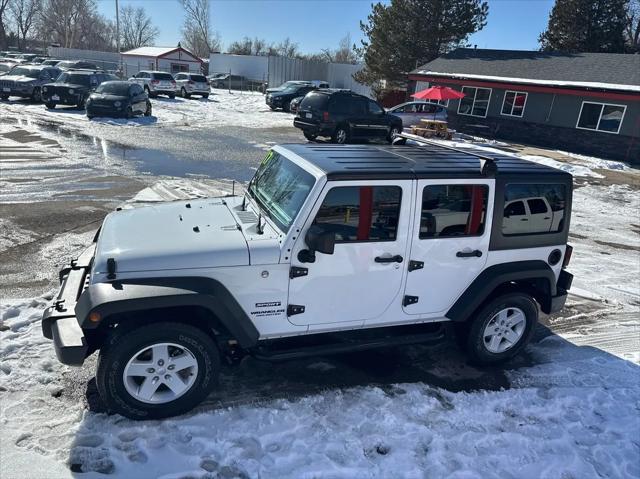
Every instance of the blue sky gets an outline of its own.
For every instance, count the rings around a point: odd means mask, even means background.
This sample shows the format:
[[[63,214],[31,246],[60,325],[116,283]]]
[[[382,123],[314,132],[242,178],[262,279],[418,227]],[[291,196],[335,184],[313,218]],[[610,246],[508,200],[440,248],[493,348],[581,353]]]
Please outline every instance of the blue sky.
[[[273,0],[211,0],[213,28],[220,33],[224,47],[244,36],[264,38],[269,42],[278,42],[288,36],[299,45],[301,51],[305,53],[317,52],[324,48],[335,48],[342,37],[350,33],[353,41],[358,42],[362,37],[358,22],[366,20],[371,8],[371,0]],[[555,0],[490,0],[488,24],[483,30],[473,35],[469,41],[481,48],[516,49],[529,50],[538,48],[537,37],[546,27],[548,16]],[[183,15],[177,0],[120,0],[120,6],[130,4],[145,8],[161,32],[155,44],[162,46],[174,46],[179,40]],[[115,0],[98,0],[99,9],[102,14],[110,18],[115,18]]]

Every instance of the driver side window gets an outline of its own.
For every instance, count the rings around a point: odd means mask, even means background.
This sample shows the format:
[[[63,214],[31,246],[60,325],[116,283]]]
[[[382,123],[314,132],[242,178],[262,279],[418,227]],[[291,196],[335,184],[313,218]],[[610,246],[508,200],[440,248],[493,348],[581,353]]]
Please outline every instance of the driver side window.
[[[335,234],[336,243],[374,241],[378,242],[389,241],[395,241],[397,232],[402,190],[397,186],[347,186],[332,188],[326,195],[313,223],[322,226],[324,231]]]
[[[371,100],[369,100],[369,113],[371,114],[378,115],[383,113],[384,111],[375,101]]]

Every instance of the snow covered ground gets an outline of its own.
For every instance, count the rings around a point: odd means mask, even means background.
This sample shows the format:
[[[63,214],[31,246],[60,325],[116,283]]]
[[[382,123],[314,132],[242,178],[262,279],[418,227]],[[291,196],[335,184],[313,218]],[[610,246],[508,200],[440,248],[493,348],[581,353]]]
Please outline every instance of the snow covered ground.
[[[576,277],[565,315],[546,320],[553,333],[544,330],[521,358],[502,370],[477,370],[466,364],[452,342],[433,348],[419,347],[347,357],[321,358],[274,365],[247,358],[236,368],[223,371],[219,387],[197,411],[165,421],[136,422],[102,413],[96,398],[91,360],[81,371],[57,363],[51,342],[41,337],[40,318],[55,291],[33,298],[0,298],[0,478],[164,478],[431,478],[640,478],[640,198],[637,178],[628,184],[603,182],[607,170],[636,174],[622,163],[563,153],[571,162],[531,154],[528,159],[566,168],[576,177],[570,240],[575,249],[570,269]],[[232,122],[245,127],[269,126],[291,126],[291,115],[268,111],[261,95],[229,96],[219,106],[215,101],[228,93],[216,90],[211,102],[154,100],[157,121],[147,126],[179,124],[202,120],[210,126]],[[184,178],[162,180],[138,193],[127,205],[212,194],[230,185]],[[68,232],[41,244],[38,254],[42,258],[69,258],[89,242],[92,234]],[[2,104],[2,109],[35,118],[60,115],[85,130],[90,125],[81,114],[45,111],[43,106]],[[0,250],[31,239],[30,233],[0,219]],[[453,144],[503,153],[498,142],[471,142],[459,137]],[[45,172],[52,182],[69,182],[67,166]],[[30,160],[52,160],[43,144]],[[146,119],[114,123],[114,127],[145,124]],[[11,144],[9,149],[22,154],[19,145]],[[261,108],[256,116],[245,112]]]
[[[53,110],[48,110],[41,104],[35,104],[25,101],[14,100],[7,102],[0,102],[0,106],[13,114],[53,122],[58,122],[85,129],[95,125],[132,126],[186,126],[198,128],[222,126],[235,126],[249,128],[292,127],[294,115],[280,111],[273,111],[266,105],[264,95],[258,92],[229,91],[221,89],[213,89],[209,99],[194,98],[188,99],[159,97],[151,100],[153,115],[149,117],[140,117],[128,120],[122,119],[95,118],[89,121],[84,111],[77,110],[71,107],[59,107]]]

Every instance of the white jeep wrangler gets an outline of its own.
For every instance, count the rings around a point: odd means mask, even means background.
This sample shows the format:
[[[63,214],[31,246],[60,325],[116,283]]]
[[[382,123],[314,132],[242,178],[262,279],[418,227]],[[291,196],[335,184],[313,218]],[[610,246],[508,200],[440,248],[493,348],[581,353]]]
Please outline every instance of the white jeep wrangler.
[[[42,319],[44,336],[52,339],[60,362],[80,366],[87,356],[100,349],[96,378],[99,391],[109,409],[134,419],[157,418],[183,413],[198,404],[210,391],[223,362],[231,363],[247,354],[269,361],[440,340],[449,322],[470,359],[479,364],[499,363],[519,353],[529,341],[540,310],[548,314],[562,308],[573,276],[565,271],[572,251],[567,243],[572,195],[572,178],[567,172],[506,156],[481,156],[471,151],[445,147],[400,134],[392,146],[298,144],[277,146],[269,152],[246,189],[246,195],[178,202],[113,212],[107,216],[91,247],[60,272],[61,291]],[[553,221],[531,218],[544,208]],[[517,199],[526,204],[524,209],[512,207]]]

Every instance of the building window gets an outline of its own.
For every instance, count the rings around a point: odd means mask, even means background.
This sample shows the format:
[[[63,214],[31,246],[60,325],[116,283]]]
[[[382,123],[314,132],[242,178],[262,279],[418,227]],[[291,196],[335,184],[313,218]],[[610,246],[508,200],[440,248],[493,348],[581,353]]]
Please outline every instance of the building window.
[[[506,91],[503,102],[501,113],[503,115],[511,116],[522,117],[527,99],[528,94],[525,92],[510,91]]]
[[[394,186],[349,186],[345,187],[334,187],[327,194],[316,216],[314,223],[323,226],[324,231],[335,233],[336,243],[342,243],[364,241],[395,241],[396,237],[400,211],[401,195],[402,191],[400,187]]]
[[[181,63],[171,63],[171,73],[186,72],[190,71],[189,70],[189,65]]]
[[[424,188],[422,198],[422,209],[419,235],[419,239],[470,236],[479,236],[483,234],[487,207],[488,187],[484,185],[456,184],[458,185],[431,185]]]
[[[486,117],[487,115],[489,102],[492,90],[487,88],[471,87],[463,86],[462,91],[466,96],[460,100],[458,111],[459,114],[481,117]]]
[[[592,130],[617,134],[620,129],[627,106],[621,105],[598,103],[583,101],[576,128]]]

